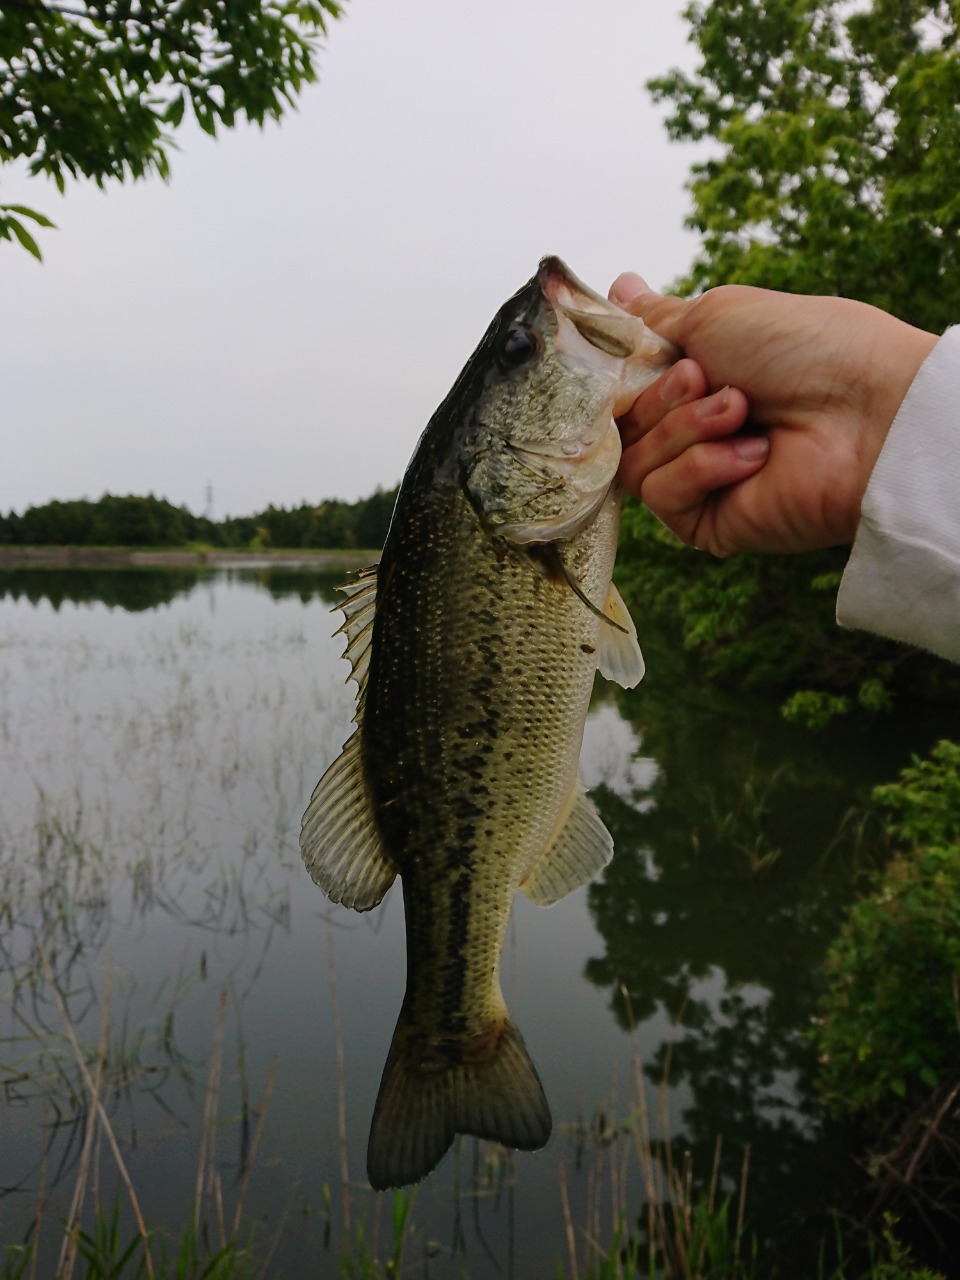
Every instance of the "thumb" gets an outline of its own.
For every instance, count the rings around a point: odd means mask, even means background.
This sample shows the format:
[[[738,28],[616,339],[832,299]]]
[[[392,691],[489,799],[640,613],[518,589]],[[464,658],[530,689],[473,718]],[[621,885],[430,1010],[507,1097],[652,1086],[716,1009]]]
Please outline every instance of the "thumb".
[[[608,294],[609,299],[628,313],[639,317],[661,336],[683,347],[687,315],[693,303],[676,297],[665,297],[657,293],[636,273],[622,273],[614,282]]]

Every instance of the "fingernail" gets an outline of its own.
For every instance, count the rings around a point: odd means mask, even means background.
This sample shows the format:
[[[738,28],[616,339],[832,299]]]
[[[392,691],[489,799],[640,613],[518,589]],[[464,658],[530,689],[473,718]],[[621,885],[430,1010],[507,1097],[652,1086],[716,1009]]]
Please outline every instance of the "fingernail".
[[[716,393],[697,402],[693,412],[697,418],[706,418],[718,416],[724,412],[729,405],[730,397],[730,387],[725,387]]]
[[[624,305],[644,293],[652,291],[644,279],[634,272],[622,273],[614,282],[609,293],[610,300],[620,305]]]
[[[762,436],[748,436],[736,438],[733,442],[735,451],[738,457],[745,462],[755,462],[766,456],[769,450],[769,438]]]
[[[661,391],[661,400],[669,408],[677,407],[686,401],[691,386],[688,370],[682,362],[671,369],[664,379]]]

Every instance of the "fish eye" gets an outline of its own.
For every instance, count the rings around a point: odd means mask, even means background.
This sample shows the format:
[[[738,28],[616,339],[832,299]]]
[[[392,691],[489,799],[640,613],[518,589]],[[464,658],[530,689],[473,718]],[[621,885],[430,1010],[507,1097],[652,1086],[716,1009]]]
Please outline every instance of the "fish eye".
[[[501,348],[500,355],[500,364],[506,369],[516,369],[527,363],[539,353],[540,345],[534,332],[528,327],[521,325],[515,325],[510,328]]]

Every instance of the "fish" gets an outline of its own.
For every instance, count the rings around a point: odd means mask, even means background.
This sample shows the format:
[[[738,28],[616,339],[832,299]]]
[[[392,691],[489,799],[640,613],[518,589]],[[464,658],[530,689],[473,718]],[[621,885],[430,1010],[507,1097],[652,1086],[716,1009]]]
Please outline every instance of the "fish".
[[[355,729],[318,784],[303,817],[300,844],[307,871],[331,901],[362,912],[374,908],[400,875],[406,928],[406,989],[374,1109],[367,1152],[367,1178],[377,1191],[419,1182],[437,1165],[459,1132],[529,1151],[545,1146],[553,1124],[541,1081],[503,998],[499,977],[502,946],[518,887],[535,904],[550,906],[601,872],[613,855],[613,841],[576,772],[595,672],[632,688],[645,671],[635,625],[612,580],[622,499],[615,481],[622,447],[615,419],[681,355],[677,348],[578,280],[558,257],[545,257],[532,279],[502,306],[416,446],[403,479],[379,563],[342,587],[346,653],[358,690]]]

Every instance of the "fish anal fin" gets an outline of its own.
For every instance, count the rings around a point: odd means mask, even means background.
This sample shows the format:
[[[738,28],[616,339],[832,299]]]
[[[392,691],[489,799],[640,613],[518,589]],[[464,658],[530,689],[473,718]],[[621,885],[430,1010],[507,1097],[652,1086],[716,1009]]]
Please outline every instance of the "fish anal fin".
[[[307,871],[331,901],[361,911],[368,910],[379,904],[398,872],[385,853],[376,826],[363,772],[359,728],[348,740],[339,756],[324,773],[304,814],[300,837],[300,848]]]
[[[545,906],[553,905],[600,873],[613,857],[613,841],[583,785],[578,778],[550,839],[520,885],[527,898],[536,905]]]
[[[524,1150],[538,1150],[548,1141],[553,1124],[543,1088],[517,1028],[508,1020],[496,1030],[494,1052],[477,1061],[458,1062],[442,1069],[424,1070],[405,1013],[401,1013],[382,1078],[371,1126],[367,1156],[368,1179],[375,1191],[419,1182],[439,1163],[459,1132]]]
[[[643,677],[645,668],[633,620],[615,585],[611,582],[602,613],[617,626],[601,625],[599,634],[597,668],[604,677],[617,683],[626,688],[634,688]]]

